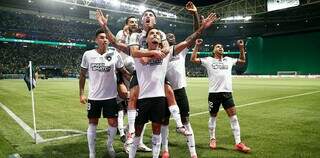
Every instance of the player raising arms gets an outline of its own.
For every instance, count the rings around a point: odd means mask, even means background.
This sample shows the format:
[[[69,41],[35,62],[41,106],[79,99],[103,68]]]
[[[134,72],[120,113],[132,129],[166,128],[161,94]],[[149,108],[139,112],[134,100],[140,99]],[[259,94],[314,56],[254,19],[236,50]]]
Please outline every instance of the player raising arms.
[[[224,50],[222,44],[215,44],[214,47],[212,56],[204,58],[198,58],[197,53],[202,43],[202,39],[197,39],[196,44],[191,57],[191,61],[197,64],[200,64],[206,68],[208,73],[209,81],[209,93],[208,100],[210,116],[208,123],[210,139],[209,146],[212,150],[216,149],[216,138],[215,134],[216,126],[216,119],[221,103],[229,117],[230,121],[231,128],[234,136],[235,142],[235,149],[242,152],[248,153],[251,149],[241,142],[240,133],[240,128],[238,119],[236,114],[236,110],[232,95],[232,67],[236,64],[243,64],[246,62],[245,57],[244,43],[242,40],[238,40],[237,42],[240,52],[239,59],[228,57],[223,57]]]

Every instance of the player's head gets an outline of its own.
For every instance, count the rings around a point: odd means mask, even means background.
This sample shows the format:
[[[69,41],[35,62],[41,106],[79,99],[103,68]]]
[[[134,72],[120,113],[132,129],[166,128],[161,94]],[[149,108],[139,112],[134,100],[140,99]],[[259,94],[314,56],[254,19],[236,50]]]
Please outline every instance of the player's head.
[[[141,23],[142,23],[144,29],[147,29],[154,28],[156,23],[156,16],[154,12],[155,11],[149,10],[145,10],[142,15],[142,16],[141,20],[142,19]]]
[[[160,31],[156,28],[151,28],[153,29],[148,30],[146,39],[147,45],[149,49],[151,48],[155,48],[159,46],[161,46],[162,42],[161,44],[161,35]]]
[[[101,28],[97,30],[95,34],[95,41],[99,48],[100,47],[107,47],[109,43],[109,42],[103,29],[101,29]]]
[[[138,28],[138,19],[133,16],[130,16],[126,19],[125,24],[126,22],[126,26],[128,26],[129,31],[132,32],[136,32],[136,31]]]
[[[176,43],[175,35],[172,33],[167,33],[166,35],[167,41],[168,41],[170,46],[173,45],[177,44]]]
[[[216,43],[215,45],[214,43],[213,50],[213,54],[222,55],[223,55],[224,49],[222,44],[218,43]]]

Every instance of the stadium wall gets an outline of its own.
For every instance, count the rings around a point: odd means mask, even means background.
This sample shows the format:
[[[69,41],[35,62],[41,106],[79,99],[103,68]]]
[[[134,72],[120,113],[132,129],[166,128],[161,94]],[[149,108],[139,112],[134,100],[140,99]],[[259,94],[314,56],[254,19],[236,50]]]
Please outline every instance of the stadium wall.
[[[248,66],[245,74],[271,75],[275,75],[279,71],[296,71],[300,74],[320,74],[320,32],[309,32],[307,33],[302,33],[291,35],[274,36],[266,37],[252,37],[247,39],[247,48]]]

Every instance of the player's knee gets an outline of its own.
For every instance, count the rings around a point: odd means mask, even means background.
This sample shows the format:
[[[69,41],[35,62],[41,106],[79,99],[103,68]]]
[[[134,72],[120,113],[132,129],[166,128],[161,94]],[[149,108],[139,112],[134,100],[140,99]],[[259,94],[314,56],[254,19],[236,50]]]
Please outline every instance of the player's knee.
[[[167,117],[162,121],[162,125],[167,125],[165,126],[169,125],[169,117]]]
[[[160,134],[161,130],[161,124],[157,123],[152,123],[152,128],[153,134],[158,135]]]
[[[97,125],[99,121],[99,119],[97,118],[89,118],[89,124],[93,124]]]
[[[176,103],[173,89],[168,85],[166,83],[165,88],[165,93],[168,103],[169,107],[171,105],[176,105]]]
[[[210,113],[210,116],[213,117],[217,117],[218,113],[218,112],[214,113]]]
[[[118,126],[118,123],[117,118],[108,118],[108,122],[109,126],[116,127]]]
[[[229,117],[236,115],[236,109],[233,105],[233,107],[228,108],[226,111]]]

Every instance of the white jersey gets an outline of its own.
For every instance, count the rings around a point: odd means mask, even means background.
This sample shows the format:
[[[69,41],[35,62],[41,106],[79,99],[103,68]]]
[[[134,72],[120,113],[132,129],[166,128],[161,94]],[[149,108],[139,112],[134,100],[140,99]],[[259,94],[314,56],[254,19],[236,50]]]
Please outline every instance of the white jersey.
[[[140,33],[132,33],[129,38],[129,42],[128,46],[139,46],[140,49],[147,49],[146,38],[146,33],[148,33],[144,30]],[[161,38],[161,42],[166,41],[166,37],[165,33],[160,30],[159,30],[161,34],[160,36]]]
[[[119,50],[117,50],[122,58],[124,63],[124,67],[132,74],[135,70],[135,65],[133,57]],[[123,30],[119,30],[116,36],[116,38],[117,40],[128,45],[129,41],[129,36],[124,34]],[[129,90],[130,81],[128,80],[122,75],[122,80],[123,78],[124,83],[128,90]],[[120,102],[124,100],[118,96],[117,99],[118,104]]]
[[[140,90],[138,99],[148,98],[159,97],[165,97],[164,82],[165,84],[165,77],[169,60],[172,55],[172,51],[163,59],[158,59],[160,60],[154,59],[150,59],[148,63],[147,64],[143,64],[140,62],[140,58],[135,58],[136,67],[136,71]]]
[[[173,54],[170,59],[168,66],[166,77],[170,84],[174,91],[175,90],[180,89],[187,86],[186,81],[185,62],[186,57],[188,50],[186,47],[184,50],[183,50],[178,54],[177,55],[174,53]],[[170,51],[174,52],[174,48],[174,46],[170,46]]]
[[[123,62],[121,56],[114,50],[110,49],[105,53],[101,55],[94,49],[92,50],[86,51],[83,56],[81,64],[81,67],[84,68],[88,70],[89,80],[89,92],[88,99],[93,100],[103,100],[107,99],[116,98],[117,94],[116,72],[116,68],[122,68],[123,66]]]
[[[116,38],[119,42],[119,39],[121,43],[123,43],[128,44],[129,40],[129,36],[124,34],[123,30],[122,30],[118,31],[118,33],[116,34]]]
[[[215,58],[211,57],[205,57],[207,58],[202,58],[200,59],[201,63],[207,70],[208,75],[209,79],[209,93],[228,92],[232,92],[232,66],[236,64],[237,60],[238,59],[227,57],[223,57],[221,61]]]

